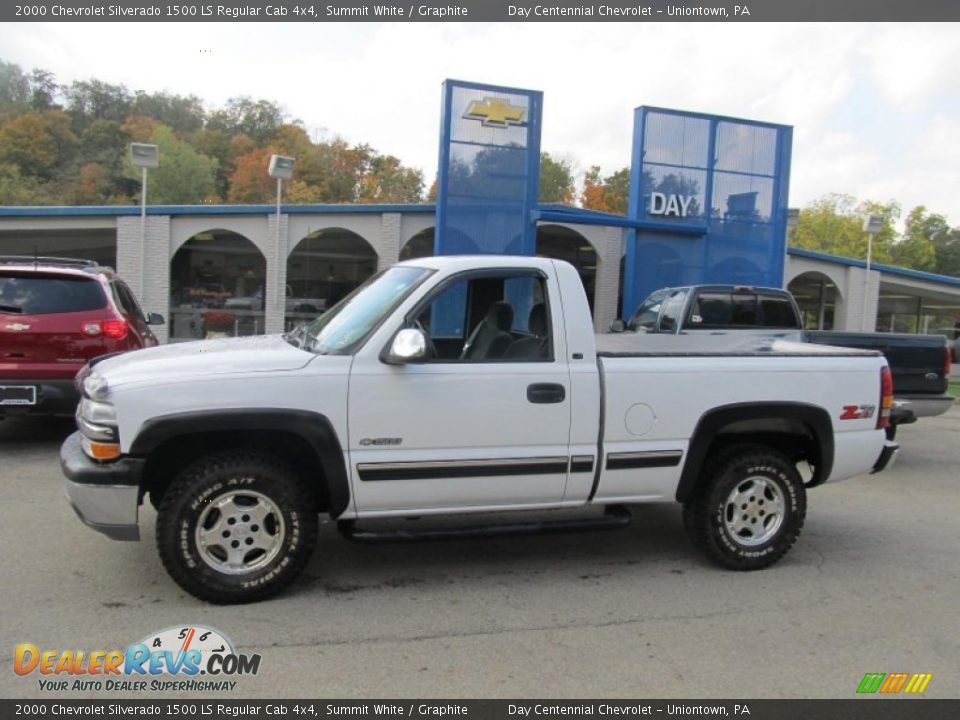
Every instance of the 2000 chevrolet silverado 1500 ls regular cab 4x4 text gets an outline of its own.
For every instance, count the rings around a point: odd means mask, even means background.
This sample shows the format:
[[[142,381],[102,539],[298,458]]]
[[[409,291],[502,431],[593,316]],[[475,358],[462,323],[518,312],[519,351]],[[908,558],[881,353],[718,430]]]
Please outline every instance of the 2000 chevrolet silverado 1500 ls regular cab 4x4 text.
[[[750,337],[649,339],[631,334],[595,336],[584,288],[572,265],[549,259],[484,256],[425,258],[400,264],[378,274],[313,323],[287,335],[169,345],[95,361],[82,374],[78,429],[61,448],[67,495],[82,521],[115,539],[138,539],[138,507],[146,497],[158,511],[156,538],[162,561],[174,580],[195,596],[214,602],[244,602],[268,597],[290,583],[307,563],[316,540],[319,513],[326,513],[355,541],[615,527],[629,521],[628,504],[680,501],[691,540],[712,560],[731,569],[752,570],[771,565],[787,552],[802,529],[808,488],[885,468],[898,448],[883,435],[891,399],[889,372],[881,354]],[[378,529],[377,519],[583,507],[584,514],[546,522],[517,521],[415,530]]]

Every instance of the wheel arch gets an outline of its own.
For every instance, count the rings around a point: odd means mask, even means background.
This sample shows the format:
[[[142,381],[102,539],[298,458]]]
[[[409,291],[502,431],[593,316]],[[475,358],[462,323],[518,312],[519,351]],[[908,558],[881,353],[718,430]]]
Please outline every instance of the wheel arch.
[[[697,423],[686,456],[676,493],[676,500],[682,503],[691,499],[698,486],[705,463],[712,455],[733,444],[748,443],[766,445],[790,454],[804,456],[816,469],[807,486],[812,487],[823,483],[830,474],[834,459],[834,439],[832,422],[828,413],[821,407],[804,403],[738,403],[718,407],[704,414]]]
[[[177,473],[202,455],[233,447],[255,447],[270,451],[291,464],[305,480],[317,499],[318,510],[327,511],[334,520],[346,510],[350,499],[349,481],[340,441],[329,419],[322,414],[301,410],[235,408],[173,414],[151,419],[144,423],[131,446],[130,455],[145,458],[146,462],[140,488],[140,498],[151,492],[151,501],[158,505],[159,498]]]

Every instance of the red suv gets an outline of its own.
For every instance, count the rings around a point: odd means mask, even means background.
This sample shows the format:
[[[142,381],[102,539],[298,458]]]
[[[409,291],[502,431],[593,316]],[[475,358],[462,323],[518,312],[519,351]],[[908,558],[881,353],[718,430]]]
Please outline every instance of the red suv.
[[[145,317],[129,287],[109,268],[84,260],[38,257],[0,256],[0,418],[10,415],[73,415],[78,399],[73,381],[76,374],[89,360],[97,356],[158,345],[149,325],[163,324],[163,316],[153,313]]]

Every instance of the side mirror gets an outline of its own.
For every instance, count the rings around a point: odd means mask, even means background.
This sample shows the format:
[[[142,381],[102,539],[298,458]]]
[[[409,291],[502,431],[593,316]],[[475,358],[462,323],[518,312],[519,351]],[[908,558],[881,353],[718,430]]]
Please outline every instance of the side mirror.
[[[148,313],[146,320],[146,325],[161,325],[165,324],[165,319],[161,314],[157,313]]]
[[[427,341],[422,331],[415,328],[407,328],[399,331],[392,341],[389,351],[384,359],[388,364],[403,364],[425,360],[427,352]]]
[[[624,321],[620,319],[615,319],[610,325],[610,332],[615,333],[623,333],[626,328]]]

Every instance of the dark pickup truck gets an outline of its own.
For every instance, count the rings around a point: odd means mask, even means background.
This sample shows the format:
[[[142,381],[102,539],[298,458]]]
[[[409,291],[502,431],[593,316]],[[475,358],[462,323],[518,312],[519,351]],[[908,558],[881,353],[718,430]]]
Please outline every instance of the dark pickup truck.
[[[825,345],[882,351],[891,369],[894,383],[895,405],[891,420],[893,424],[888,434],[892,437],[898,424],[907,424],[921,417],[940,415],[948,410],[955,400],[947,392],[951,363],[951,353],[947,338],[941,335],[925,335],[803,330],[799,309],[791,294],[783,289],[727,285],[698,285],[658,290],[650,295],[639,307],[624,328],[637,332],[672,334],[745,332],[769,335]],[[613,330],[624,329],[616,322]]]

